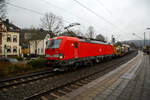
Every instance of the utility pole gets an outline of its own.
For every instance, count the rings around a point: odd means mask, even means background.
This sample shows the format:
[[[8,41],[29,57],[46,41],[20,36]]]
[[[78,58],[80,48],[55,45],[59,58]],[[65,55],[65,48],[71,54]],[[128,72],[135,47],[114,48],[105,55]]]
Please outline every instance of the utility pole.
[[[143,46],[142,42],[143,38],[139,36],[135,33],[133,33],[131,34],[139,38],[140,40],[141,38],[140,45],[141,51],[142,49],[142,44]]]
[[[149,50],[149,54],[150,52],[150,37],[149,40],[149,49],[148,47]],[[148,30],[150,30],[150,27],[147,27],[149,28],[145,28]],[[150,35],[150,34],[149,33],[149,35]],[[150,54],[149,55],[150,57]]]
[[[144,33],[144,48],[145,46],[145,31]]]
[[[150,30],[149,26],[148,28],[145,29]],[[149,40],[150,42],[150,38],[149,36]],[[150,44],[149,42],[149,46],[150,48]],[[150,35],[150,34],[149,33],[149,35]]]

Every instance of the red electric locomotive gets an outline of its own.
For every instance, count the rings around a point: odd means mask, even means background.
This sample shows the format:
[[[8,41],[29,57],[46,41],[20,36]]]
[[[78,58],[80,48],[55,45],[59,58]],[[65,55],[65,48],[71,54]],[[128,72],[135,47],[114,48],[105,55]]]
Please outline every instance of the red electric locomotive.
[[[60,67],[65,70],[67,70],[63,68],[75,69],[77,66],[77,65],[86,63],[96,61],[98,62],[99,60],[104,58],[107,57],[112,57],[114,54],[114,47],[112,45],[102,42],[96,40],[86,39],[75,37],[64,36],[60,36],[60,37],[51,38],[51,39],[47,41],[47,46],[45,51],[46,55],[46,58],[49,63],[49,64],[53,64],[54,67],[55,65],[60,68]],[[70,65],[72,66],[67,66]]]

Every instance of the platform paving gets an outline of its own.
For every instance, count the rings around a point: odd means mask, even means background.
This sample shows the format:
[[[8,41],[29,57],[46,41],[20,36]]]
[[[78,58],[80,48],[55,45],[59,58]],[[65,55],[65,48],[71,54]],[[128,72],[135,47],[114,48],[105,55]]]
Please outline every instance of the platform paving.
[[[58,99],[59,100],[150,100],[150,59],[148,55],[143,55],[140,51],[139,54],[134,58],[130,61],[128,63],[124,64],[113,71],[110,72],[102,77],[101,77],[86,85]]]
[[[140,66],[136,73],[136,75],[134,79],[130,80],[126,87],[125,88],[118,97],[117,100],[150,100],[150,60],[148,55],[144,55],[142,64]]]

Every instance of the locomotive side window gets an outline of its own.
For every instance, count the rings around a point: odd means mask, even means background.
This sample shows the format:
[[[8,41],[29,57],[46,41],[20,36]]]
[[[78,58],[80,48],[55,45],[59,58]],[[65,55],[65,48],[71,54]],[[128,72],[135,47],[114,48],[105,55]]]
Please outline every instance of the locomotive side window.
[[[74,44],[76,49],[77,47],[78,49],[78,43],[76,41]]]
[[[59,48],[60,46],[61,40],[63,39],[58,39],[56,40],[49,40],[48,39],[46,48]]]

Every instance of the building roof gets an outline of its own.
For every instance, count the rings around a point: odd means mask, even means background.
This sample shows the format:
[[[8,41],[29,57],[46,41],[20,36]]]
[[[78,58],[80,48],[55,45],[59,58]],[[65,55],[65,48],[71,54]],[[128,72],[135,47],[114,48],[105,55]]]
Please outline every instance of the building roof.
[[[5,21],[1,19],[0,18],[0,22],[2,22],[5,26],[7,31],[10,32],[19,32],[20,30],[20,28],[11,23],[10,24],[8,19],[5,20]],[[0,31],[4,31],[2,30],[0,30]]]
[[[27,34],[25,35],[29,34],[30,38],[30,40],[40,40],[45,39],[46,35],[50,32],[46,31],[40,31],[40,29],[24,29],[20,32],[23,34]]]

